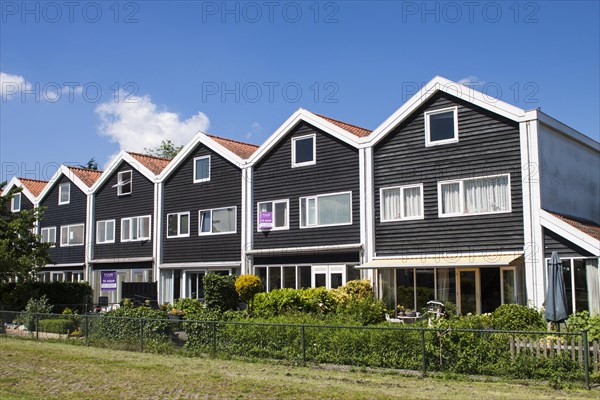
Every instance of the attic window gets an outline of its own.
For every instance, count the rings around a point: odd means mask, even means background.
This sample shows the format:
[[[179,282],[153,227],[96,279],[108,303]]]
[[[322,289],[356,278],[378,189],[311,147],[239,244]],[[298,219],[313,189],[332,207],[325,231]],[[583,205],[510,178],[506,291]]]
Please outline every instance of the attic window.
[[[316,135],[311,135],[296,137],[292,139],[292,167],[299,167],[303,166],[316,164],[316,146],[315,141]]]
[[[64,183],[59,185],[59,199],[58,204],[60,205],[69,204],[70,202],[70,183]]]
[[[19,212],[21,209],[21,193],[16,193],[11,200],[11,211],[14,212]]]
[[[457,107],[451,107],[438,110],[425,112],[425,125],[426,147],[458,142],[458,132]]]
[[[194,159],[194,177],[193,182],[196,183],[210,181],[210,168],[211,160],[210,156],[201,156],[203,157],[198,157]]]
[[[118,196],[127,195],[132,193],[132,171],[126,171],[118,173],[118,182],[116,186],[118,187]]]

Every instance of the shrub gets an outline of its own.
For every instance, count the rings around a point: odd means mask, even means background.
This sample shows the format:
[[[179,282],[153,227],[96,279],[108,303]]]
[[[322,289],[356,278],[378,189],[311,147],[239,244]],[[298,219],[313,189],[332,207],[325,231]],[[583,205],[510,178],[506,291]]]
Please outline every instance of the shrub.
[[[39,321],[39,327],[40,331],[44,332],[62,334],[66,334],[71,332],[76,329],[76,325],[73,320],[69,319],[45,319]]]
[[[219,311],[236,310],[239,302],[239,298],[235,288],[236,275],[222,275],[210,273],[203,276],[205,305],[209,309]]]
[[[254,296],[262,291],[262,281],[258,276],[249,274],[250,275],[242,275],[237,278],[235,282],[235,287],[236,291],[241,299],[248,304],[249,309],[251,310]]]
[[[268,293],[260,293],[255,296],[254,301],[254,312],[256,316],[263,317],[270,317],[290,313],[296,313],[300,312],[324,315],[336,309],[336,303],[330,291],[322,287],[317,288],[299,289],[291,289],[287,288],[275,290]]]
[[[36,319],[36,314],[47,314],[52,312],[53,306],[49,302],[47,297],[44,294],[41,298],[37,299],[32,298],[28,301],[23,314],[20,314],[16,321],[19,324],[25,325],[26,329],[30,331],[34,331],[36,327],[35,325]]]
[[[600,315],[597,315],[591,318],[588,311],[580,311],[582,312],[570,315],[567,321],[568,330],[571,332],[580,332],[584,330],[588,331],[588,341],[596,340],[600,339]]]
[[[497,308],[492,314],[493,328],[499,330],[545,330],[545,324],[542,315],[534,309],[522,305],[514,304],[504,304]]]
[[[174,308],[183,312],[184,317],[195,313],[200,310],[204,308],[203,304],[197,299],[193,298],[182,298],[175,300],[173,304],[167,307],[167,311],[172,311]]]
[[[385,316],[386,308],[384,302],[372,296],[364,298],[356,299],[351,300],[342,306],[338,306],[338,309],[341,314],[346,316],[358,324],[365,326],[379,323],[385,320]]]
[[[5,309],[18,310],[22,310],[26,307],[27,303],[30,298],[40,298],[45,295],[54,307],[53,311],[58,313],[62,312],[64,308],[69,307],[83,311],[86,304],[91,308],[92,288],[86,283],[54,282],[22,282],[16,283],[13,282],[0,284],[0,302]]]

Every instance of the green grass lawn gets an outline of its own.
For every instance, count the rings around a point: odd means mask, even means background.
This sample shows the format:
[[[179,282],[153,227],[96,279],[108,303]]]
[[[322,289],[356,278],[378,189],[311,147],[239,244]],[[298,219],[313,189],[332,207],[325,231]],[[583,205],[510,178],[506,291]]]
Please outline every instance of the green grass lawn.
[[[523,383],[489,382],[405,376],[395,372],[370,372],[365,370],[290,366],[282,364],[255,363],[207,358],[189,358],[178,356],[168,356],[75,346],[61,343],[37,342],[0,336],[0,399],[178,399],[411,399],[512,399],[600,399],[600,390],[586,391],[582,389],[554,390],[545,383],[527,382]]]

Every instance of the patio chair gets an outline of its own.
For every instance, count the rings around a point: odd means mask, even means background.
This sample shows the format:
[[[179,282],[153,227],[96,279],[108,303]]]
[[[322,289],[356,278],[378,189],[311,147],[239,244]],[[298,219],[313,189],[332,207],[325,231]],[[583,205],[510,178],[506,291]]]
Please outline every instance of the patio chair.
[[[396,318],[391,318],[389,314],[387,313],[385,313],[386,321],[390,323],[403,323],[404,325],[404,321],[400,319]]]

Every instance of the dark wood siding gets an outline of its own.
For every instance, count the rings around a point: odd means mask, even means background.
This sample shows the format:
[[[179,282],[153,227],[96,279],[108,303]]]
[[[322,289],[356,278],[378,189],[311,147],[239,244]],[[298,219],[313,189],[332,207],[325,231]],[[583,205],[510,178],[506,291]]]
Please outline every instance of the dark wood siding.
[[[45,208],[44,214],[40,224],[40,233],[42,228],[49,227],[56,227],[56,246],[50,249],[49,253],[54,264],[64,264],[79,263],[83,264],[85,261],[85,245],[75,246],[60,247],[61,230],[61,226],[65,225],[82,224],[86,224],[87,197],[76,185],[63,175],[42,200],[40,206]],[[70,183],[70,204],[58,205],[59,185],[64,183]],[[84,227],[84,236],[87,231],[87,227]]]
[[[94,259],[109,259],[135,257],[149,257],[153,256],[152,247],[152,240],[125,242],[121,243],[121,219],[124,218],[151,215],[151,233],[153,228],[154,208],[154,185],[151,181],[138,171],[137,167],[123,161],[119,165],[101,187],[95,192],[94,223]],[[96,244],[97,232],[97,221],[111,220],[115,219],[115,244]],[[132,193],[128,195],[118,196],[117,191],[118,172],[132,171]]]
[[[520,144],[518,124],[451,96],[438,94],[417,110],[374,148],[374,163],[376,255],[453,253],[522,250],[524,245]],[[442,218],[438,218],[438,181],[493,175],[510,173],[512,213]],[[424,220],[419,220],[381,223],[380,206],[380,188],[384,187],[423,183],[424,199]],[[431,147],[425,147],[424,111],[458,105],[459,142]]]
[[[340,253],[322,253],[312,254],[286,255],[260,256],[254,256],[254,265],[294,265],[305,264],[309,265],[316,264],[339,263],[360,263],[360,252],[342,252]]]
[[[568,240],[557,234],[545,228],[543,229],[544,235],[544,252],[546,259],[551,256],[552,251],[558,251],[560,258],[577,257],[593,257],[593,254],[568,241]]]
[[[241,261],[241,231],[242,227],[241,218],[242,174],[240,168],[200,143],[165,181],[164,186],[163,215],[163,263],[208,262]],[[235,234],[210,235],[199,236],[199,211],[209,209],[228,207],[237,207],[237,228]],[[167,214],[180,212],[190,212],[190,236],[179,238],[167,238]],[[210,169],[210,182],[193,183],[194,158],[207,155],[211,156]]]
[[[254,168],[253,187],[254,248],[259,249],[360,243],[360,213],[359,204],[360,196],[359,157],[357,149],[308,124],[301,123],[271,150]],[[299,197],[341,192],[352,191],[352,225],[299,229]],[[266,232],[256,232],[257,203],[263,201],[278,200],[289,199],[289,230]],[[291,168],[292,137],[316,133],[316,165]]]
[[[30,210],[34,208],[34,207],[33,203],[29,200],[25,194],[21,193],[21,211]]]

